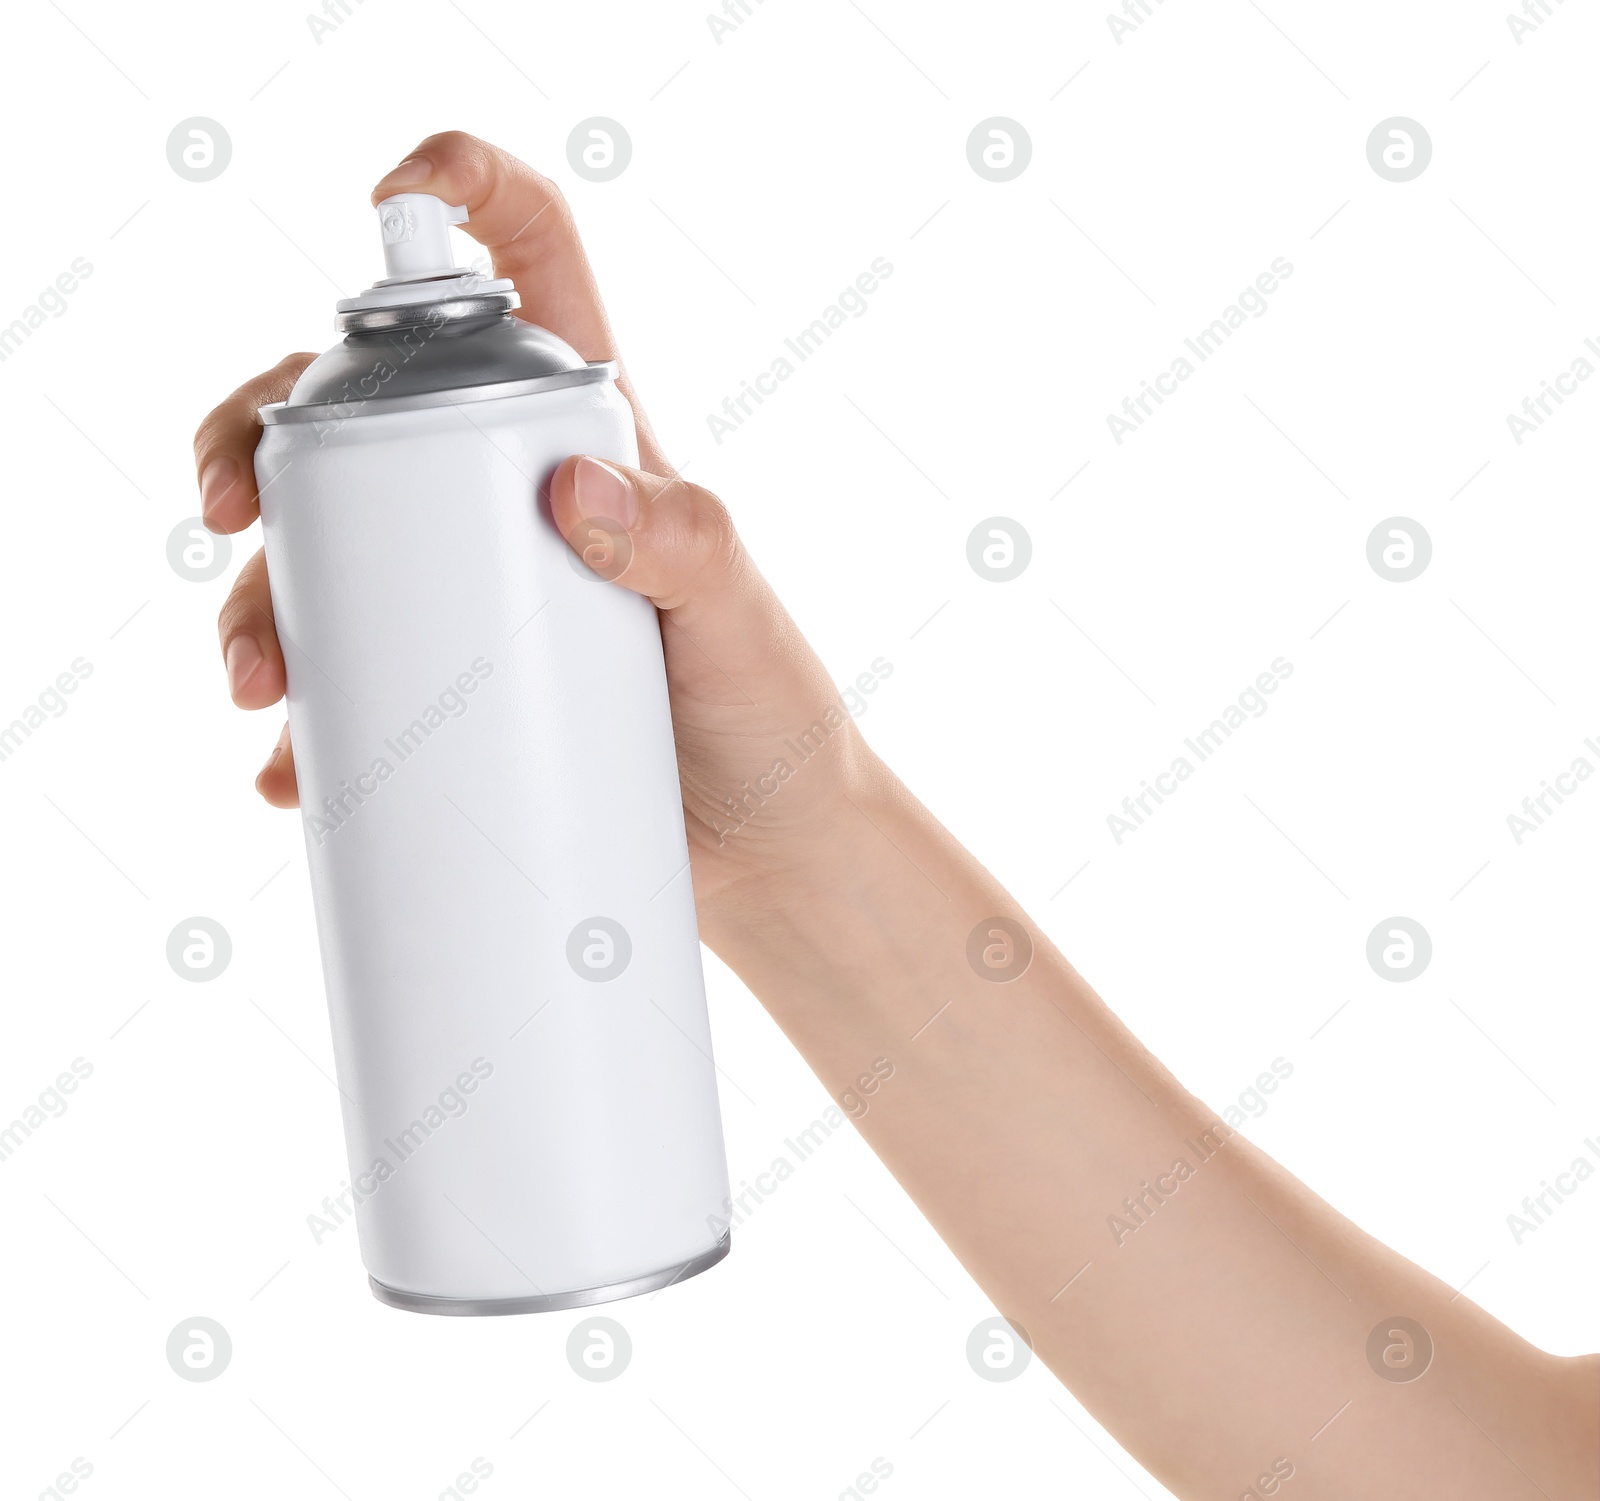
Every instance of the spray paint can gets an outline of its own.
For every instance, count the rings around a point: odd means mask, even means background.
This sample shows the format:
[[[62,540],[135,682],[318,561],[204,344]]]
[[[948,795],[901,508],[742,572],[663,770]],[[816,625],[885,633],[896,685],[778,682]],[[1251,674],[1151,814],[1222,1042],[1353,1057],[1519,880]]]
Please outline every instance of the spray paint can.
[[[650,602],[613,584],[616,539],[596,530],[579,560],[553,525],[545,492],[556,465],[575,452],[637,464],[634,424],[611,363],[588,363],[554,335],[516,318],[513,285],[455,268],[447,229],[468,215],[426,195],[400,194],[378,205],[388,276],[337,309],[344,341],[308,367],[285,402],[264,408],[256,464],[275,618],[287,665],[288,705],[362,1256],[376,1297],[401,1309],[450,1314],[504,1314],[580,1306],[643,1293],[696,1274],[727,1254],[727,1177],[658,619]]]

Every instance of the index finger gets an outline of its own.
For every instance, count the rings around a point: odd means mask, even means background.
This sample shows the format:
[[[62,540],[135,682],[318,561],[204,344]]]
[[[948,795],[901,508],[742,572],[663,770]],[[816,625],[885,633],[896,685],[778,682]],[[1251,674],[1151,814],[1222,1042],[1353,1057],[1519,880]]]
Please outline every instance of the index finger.
[[[373,189],[372,203],[400,192],[422,192],[468,207],[468,220],[461,228],[489,252],[495,275],[513,281],[522,304],[517,315],[556,334],[590,362],[618,359],[614,335],[570,209],[556,185],[508,153],[466,133],[451,131],[428,137]],[[644,468],[670,474],[637,399],[625,375],[617,383],[634,410]]]

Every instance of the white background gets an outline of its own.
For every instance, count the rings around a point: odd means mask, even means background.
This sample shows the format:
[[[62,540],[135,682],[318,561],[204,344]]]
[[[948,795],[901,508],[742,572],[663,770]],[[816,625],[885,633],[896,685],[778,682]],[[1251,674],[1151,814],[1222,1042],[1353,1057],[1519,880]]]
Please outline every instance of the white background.
[[[80,655],[94,674],[0,769],[5,1017],[0,1122],[81,1056],[94,1074],[1,1168],[6,1494],[33,1497],[81,1455],[89,1495],[436,1497],[479,1455],[495,1467],[481,1493],[834,1498],[877,1456],[894,1466],[879,1495],[1162,1494],[1038,1364],[1007,1385],[977,1379],[963,1346],[989,1305],[854,1133],[840,1132],[738,1231],[727,1263],[658,1297],[610,1307],[635,1341],[632,1368],[605,1386],[578,1380],[563,1355],[575,1315],[465,1322],[400,1315],[369,1297],[350,1227],[315,1245],[305,1219],[346,1175],[300,829],[250,788],[282,718],[229,705],[212,623],[252,535],[217,581],[196,585],[167,565],[167,534],[197,510],[189,436],[211,404],[287,351],[330,344],[332,301],[379,275],[368,188],[427,132],[466,128],[552,174],[574,202],[636,382],[674,459],[730,502],[752,550],[842,685],[882,655],[894,666],[860,723],[877,750],[983,859],[1151,1047],[1219,1109],[1280,1055],[1295,1069],[1249,1133],[1346,1213],[1552,1351],[1596,1348],[1597,1179],[1517,1246],[1505,1217],[1600,1135],[1595,1092],[1594,781],[1518,847],[1505,818],[1600,733],[1592,671],[1595,381],[1518,447],[1504,419],[1596,337],[1593,73],[1600,18],[1568,4],[1518,46],[1497,4],[1169,0],[1119,45],[1096,6],[927,7],[902,0],[766,0],[718,46],[699,6],[370,0],[316,45],[300,3],[138,6],[67,0],[9,14],[2,325],[81,255],[94,271],[0,369],[7,509],[0,563],[0,721],[8,722]],[[828,1100],[754,1000],[707,956],[732,1177],[762,1169]],[[1278,656],[1295,665],[1267,711],[1119,847],[1105,818]],[[704,420],[880,255],[895,267],[868,307],[720,447]],[[1255,319],[1119,448],[1104,419],[1279,256],[1295,269]],[[217,1381],[180,1382],[164,1360],[168,1330],[197,1314],[225,1325],[235,1354]],[[189,985],[165,961],[168,931],[194,913],[225,925],[235,956],[220,979]],[[615,182],[588,184],[567,167],[567,133],[594,114],[623,122],[635,156]],[[1426,926],[1435,956],[1420,979],[1388,984],[1365,961],[1367,933],[1394,914]],[[966,563],[968,532],[996,514],[1027,528],[1034,560],[1013,584],[985,582]],[[196,114],[224,124],[235,154],[220,178],[196,185],[168,168],[168,131]],[[1435,152],[1420,178],[1393,184],[1367,164],[1368,132],[1394,114],[1422,122]],[[1428,571],[1396,585],[1367,564],[1367,534],[1388,516],[1414,517],[1434,542]],[[967,134],[995,114],[1021,121],[1034,144],[1028,170],[998,185],[968,167]]]

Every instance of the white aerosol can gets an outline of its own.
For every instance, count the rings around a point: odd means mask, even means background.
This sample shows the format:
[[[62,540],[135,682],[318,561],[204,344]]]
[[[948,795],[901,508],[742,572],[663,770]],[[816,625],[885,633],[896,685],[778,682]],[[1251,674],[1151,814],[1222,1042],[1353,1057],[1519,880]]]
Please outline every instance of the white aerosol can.
[[[513,285],[454,268],[447,229],[468,215],[428,195],[400,194],[378,205],[388,277],[338,306],[343,342],[309,366],[285,402],[264,408],[256,461],[274,610],[288,670],[288,706],[351,1172],[346,1190],[374,1294],[398,1308],[449,1314],[499,1314],[579,1306],[647,1292],[694,1275],[727,1254],[727,1176],[658,619],[650,602],[606,581],[616,539],[597,529],[581,562],[551,521],[547,482],[562,459],[580,453],[637,464],[634,424],[611,363],[588,363],[554,335],[516,318]]]

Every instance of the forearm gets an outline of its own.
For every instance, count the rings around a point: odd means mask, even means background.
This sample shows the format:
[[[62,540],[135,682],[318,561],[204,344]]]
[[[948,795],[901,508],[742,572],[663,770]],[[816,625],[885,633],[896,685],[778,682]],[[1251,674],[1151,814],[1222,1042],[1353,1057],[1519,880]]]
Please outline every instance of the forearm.
[[[741,885],[718,903],[707,937],[765,1004],[836,1098],[885,1059],[894,1067],[858,1123],[863,1134],[1004,1315],[1028,1331],[1037,1352],[1129,1450],[1182,1496],[1239,1496],[1281,1458],[1294,1466],[1293,1493],[1307,1498],[1385,1492],[1459,1497],[1536,1495],[1517,1464],[1554,1498],[1595,1493],[1595,1365],[1547,1358],[1452,1290],[1350,1224],[1196,1100],[1136,1041],[997,884],[869,755],[825,822],[826,838],[798,871]],[[1383,1380],[1367,1360],[1370,1331],[1396,1314],[1423,1325],[1435,1346],[1430,1368],[1413,1381]],[[968,962],[969,934],[996,916],[1017,921],[1035,948],[1025,974],[998,984]]]

